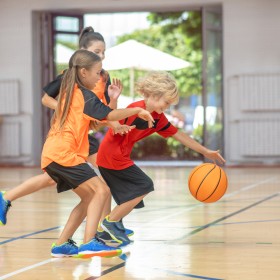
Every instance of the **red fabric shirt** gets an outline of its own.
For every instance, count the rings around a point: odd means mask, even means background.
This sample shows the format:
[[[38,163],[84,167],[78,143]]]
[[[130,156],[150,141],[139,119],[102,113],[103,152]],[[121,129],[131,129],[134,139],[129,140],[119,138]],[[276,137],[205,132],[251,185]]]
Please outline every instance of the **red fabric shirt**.
[[[144,138],[156,132],[160,135],[165,138],[172,136],[177,133],[178,129],[171,124],[163,113],[159,114],[155,112],[151,113],[155,121],[153,128],[148,128],[148,122],[141,119],[137,116],[133,116],[126,119],[120,122],[122,124],[132,125],[136,125],[136,128],[131,131],[123,136],[118,134],[114,135],[112,129],[109,129],[105,137],[102,141],[97,154],[97,165],[105,168],[117,170],[121,170],[130,167],[135,163],[131,160],[130,156],[132,149],[135,143]],[[144,100],[143,100],[132,103],[127,108],[136,107],[140,107],[144,109],[146,108]]]

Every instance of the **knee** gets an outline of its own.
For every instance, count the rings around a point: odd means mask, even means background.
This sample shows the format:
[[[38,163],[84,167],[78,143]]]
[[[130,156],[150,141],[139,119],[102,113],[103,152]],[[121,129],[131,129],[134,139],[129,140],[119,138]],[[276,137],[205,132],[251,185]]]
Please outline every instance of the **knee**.
[[[102,183],[103,184],[100,184],[96,190],[96,194],[101,197],[105,199],[107,199],[111,194],[110,190],[108,186],[106,184]]]
[[[87,194],[82,197],[81,198],[81,203],[86,204],[88,205],[91,201],[93,197],[94,193],[92,192],[88,192]]]

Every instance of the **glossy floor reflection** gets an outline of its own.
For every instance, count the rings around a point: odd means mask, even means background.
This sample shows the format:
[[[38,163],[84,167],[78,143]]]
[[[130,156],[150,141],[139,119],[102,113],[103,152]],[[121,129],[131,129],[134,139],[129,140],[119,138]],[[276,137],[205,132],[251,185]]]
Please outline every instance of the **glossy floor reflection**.
[[[226,168],[230,186],[225,196],[218,202],[211,204],[205,204],[195,201],[188,192],[187,181],[191,167],[148,167],[143,169],[155,182],[155,191],[146,197],[144,209],[134,210],[124,221],[125,226],[134,230],[133,244],[125,248],[125,253],[119,257],[109,259],[105,258],[80,259],[76,258],[55,259],[50,257],[51,244],[56,240],[73,207],[79,201],[72,192],[57,194],[56,189],[51,187],[13,202],[12,207],[9,212],[7,225],[0,228],[0,279],[30,280],[37,279],[75,279],[79,280],[102,279],[136,280],[141,279],[224,279],[237,280],[280,279],[279,261],[280,257],[280,206],[280,177],[279,168]],[[0,168],[0,190],[9,189],[33,175],[40,174],[41,170],[32,168]],[[74,236],[74,241],[81,242],[84,228],[84,223]]]

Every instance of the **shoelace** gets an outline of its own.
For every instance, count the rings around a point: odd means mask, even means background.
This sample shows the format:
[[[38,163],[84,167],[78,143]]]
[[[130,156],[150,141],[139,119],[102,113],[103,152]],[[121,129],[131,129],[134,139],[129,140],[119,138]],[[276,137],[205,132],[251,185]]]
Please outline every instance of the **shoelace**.
[[[68,243],[72,246],[73,246],[77,247],[76,242],[74,240],[70,239],[68,239]]]
[[[7,206],[6,210],[6,214],[10,208],[11,206],[12,208],[11,202],[9,201],[7,201],[6,208]]]

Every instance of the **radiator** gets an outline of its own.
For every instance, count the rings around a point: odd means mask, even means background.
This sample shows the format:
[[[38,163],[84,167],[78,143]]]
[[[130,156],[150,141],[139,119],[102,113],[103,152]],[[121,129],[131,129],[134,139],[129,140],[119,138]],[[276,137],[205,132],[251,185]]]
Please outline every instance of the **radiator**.
[[[20,123],[18,122],[2,122],[0,126],[0,157],[15,157],[20,155]]]
[[[244,75],[239,77],[239,88],[240,102],[241,110],[250,112],[265,111],[271,112],[272,111],[276,111],[280,112],[280,74],[256,74],[254,75]]]
[[[244,162],[242,161],[258,162],[262,160],[265,162],[279,162],[280,156],[280,147],[279,143],[280,135],[280,73],[257,73],[255,74],[248,74],[232,76],[229,80],[229,97],[225,113],[229,118],[226,140],[228,143],[230,160]]]
[[[19,114],[20,111],[19,106],[19,84],[18,80],[0,80],[0,115],[15,115]]]
[[[259,120],[245,121],[245,120],[240,123],[241,132],[240,130],[240,140],[241,152],[242,156],[252,156],[271,157],[280,156],[280,147],[279,143],[280,135],[280,120]]]

